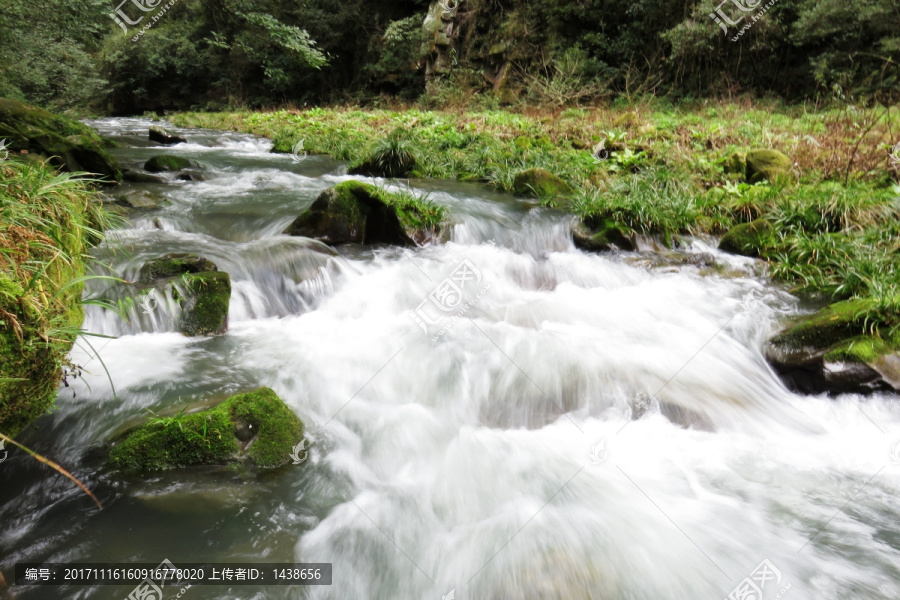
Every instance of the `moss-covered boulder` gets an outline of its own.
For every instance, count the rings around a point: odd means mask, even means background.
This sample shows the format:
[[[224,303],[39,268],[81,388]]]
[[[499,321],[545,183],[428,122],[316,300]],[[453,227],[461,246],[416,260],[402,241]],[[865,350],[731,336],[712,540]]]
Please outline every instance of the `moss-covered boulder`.
[[[172,155],[159,155],[153,157],[144,163],[144,170],[154,173],[159,172],[173,172],[191,168],[198,168],[199,164],[193,161],[183,157]]]
[[[230,277],[227,273],[219,272],[215,264],[205,258],[189,254],[170,254],[145,264],[141,270],[140,282],[144,284],[144,289],[155,287],[175,286],[174,296],[181,308],[178,329],[187,336],[219,335],[227,331],[227,318],[230,305],[231,287]]]
[[[751,257],[759,257],[773,242],[776,230],[770,221],[763,219],[758,219],[749,223],[744,223],[731,228],[722,238],[718,246],[720,250],[733,254]]]
[[[55,166],[71,171],[84,171],[97,174],[104,180],[111,182],[120,181],[122,176],[118,161],[106,151],[103,140],[86,125],[73,120],[25,103],[0,97],[0,139],[5,138],[10,150],[16,152],[26,151],[30,154],[42,156]]]
[[[388,192],[376,186],[356,181],[346,181],[324,191],[284,232],[289,235],[309,237],[334,245],[351,243],[364,244],[384,244],[407,246],[424,243],[435,238],[442,228],[445,212],[442,208],[422,201],[409,194],[399,194]]]
[[[213,408],[205,411],[154,420],[132,431],[111,450],[108,461],[116,468],[146,472],[180,467],[248,464],[260,469],[274,469],[291,462],[293,447],[303,439],[303,423],[285,403],[271,389],[263,387],[250,392],[235,395]]]
[[[587,220],[578,222],[572,227],[573,241],[575,246],[580,249],[592,252],[606,252],[616,249],[632,251],[637,249],[637,237],[635,232],[609,218],[588,218]]]
[[[141,270],[141,282],[153,282],[158,280],[186,274],[194,274],[206,271],[218,271],[217,266],[211,261],[205,258],[190,254],[182,253],[174,253],[146,263]]]
[[[747,154],[739,151],[733,153],[722,162],[723,169],[726,174],[730,174],[742,176],[746,176]]]
[[[541,168],[532,168],[516,174],[514,180],[514,195],[536,198],[543,200],[549,200],[561,196],[571,195],[574,191],[570,185],[557,176]]]
[[[172,145],[186,142],[185,138],[180,136],[174,135],[170,133],[161,127],[157,126],[153,126],[149,128],[149,140],[166,145]]]
[[[790,158],[777,150],[765,149],[756,149],[748,152],[746,155],[745,177],[748,183],[757,183],[766,180],[774,182],[780,178],[786,177],[790,172],[792,165]]]
[[[195,274],[182,276],[187,294],[182,309],[180,324],[180,329],[185,335],[192,336],[219,335],[227,330],[227,319],[230,302],[231,288],[230,276],[223,272],[203,272]]]
[[[809,316],[803,317],[767,342],[765,349],[766,358],[790,388],[805,393],[867,393],[875,391],[900,391],[900,333],[891,336],[888,332],[881,332],[877,335],[866,335],[865,320],[873,301],[866,299],[854,299],[833,304]]]

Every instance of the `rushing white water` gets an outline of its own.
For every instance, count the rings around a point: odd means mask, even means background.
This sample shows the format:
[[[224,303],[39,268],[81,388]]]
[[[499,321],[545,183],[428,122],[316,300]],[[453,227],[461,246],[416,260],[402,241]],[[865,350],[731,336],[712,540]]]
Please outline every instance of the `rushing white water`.
[[[777,580],[766,580],[762,599],[886,599],[900,597],[900,410],[895,396],[801,397],[786,390],[762,357],[761,344],[797,308],[795,300],[766,281],[754,261],[723,255],[699,240],[663,261],[649,253],[598,255],[575,250],[568,238],[568,217],[471,186],[427,181],[410,185],[451,210],[455,223],[448,242],[416,249],[329,248],[278,233],[323,189],[345,178],[339,165],[312,156],[299,168],[252,136],[182,131],[192,142],[166,150],[207,162],[208,181],[166,184],[169,207],[131,215],[131,225],[112,239],[120,251],[104,255],[118,272],[133,278],[146,260],[173,251],[195,252],[214,260],[234,281],[228,334],[217,338],[184,338],[161,316],[132,314],[131,324],[98,308],[89,308],[86,329],[119,339],[82,339],[72,357],[87,370],[74,398],[64,390],[51,423],[56,449],[102,445],[146,409],[175,410],[189,399],[220,397],[258,384],[273,387],[304,420],[313,449],[308,464],[284,469],[262,484],[181,479],[117,482],[111,517],[93,516],[88,535],[107,561],[165,554],[175,562],[192,560],[191,545],[208,560],[234,559],[333,562],[334,585],[287,593],[274,587],[254,590],[254,599],[285,597],[395,599],[594,599],[725,598],[766,559],[777,569]],[[70,560],[101,554],[5,507],[10,523],[0,533],[0,541],[27,540],[16,556],[47,553]],[[455,320],[429,303],[429,294],[462,266],[469,268],[462,295],[467,310]],[[144,133],[149,122],[131,119],[94,122],[107,133]],[[192,588],[191,598],[247,598],[240,589]],[[140,539],[120,531],[123,518],[149,511]],[[710,253],[721,269],[698,268],[682,257]],[[413,317],[417,307],[438,322],[422,330]],[[183,519],[199,511],[217,514],[211,525]],[[150,157],[154,149],[123,150],[124,159]],[[112,597],[95,588],[90,594],[59,597]]]

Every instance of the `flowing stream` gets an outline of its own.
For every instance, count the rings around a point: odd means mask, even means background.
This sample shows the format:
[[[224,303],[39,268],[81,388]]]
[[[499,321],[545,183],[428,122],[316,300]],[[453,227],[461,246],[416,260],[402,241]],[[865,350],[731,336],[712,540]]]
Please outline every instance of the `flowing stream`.
[[[84,375],[60,390],[57,406],[19,439],[69,469],[101,497],[102,511],[61,476],[16,451],[0,467],[0,567],[9,574],[15,562],[331,562],[334,585],[315,587],[192,587],[183,599],[560,599],[628,600],[754,598],[731,593],[766,559],[771,567],[762,599],[895,599],[900,597],[900,413],[896,395],[805,397],[787,391],[762,357],[762,344],[788,317],[805,309],[770,281],[756,261],[718,253],[712,240],[687,240],[680,251],[590,254],[574,249],[568,234],[570,217],[474,184],[439,181],[399,182],[449,208],[453,223],[442,243],[414,249],[328,246],[280,233],[324,189],[348,178],[344,164],[316,155],[299,162],[254,136],[203,130],[176,130],[188,143],[164,149],[146,140],[147,119],[106,119],[89,123],[121,144],[115,153],[130,168],[163,151],[202,162],[205,180],[123,185],[113,193],[149,193],[166,197],[163,207],[134,210],[96,254],[96,271],[134,279],[143,263],[171,252],[199,253],[230,274],[233,283],[228,332],[219,337],[187,338],[172,326],[177,307],[171,298],[157,297],[154,311],[134,305],[127,321],[96,306],[87,307],[84,328],[107,337],[81,336],[71,356]],[[205,468],[129,477],[102,466],[111,440],[153,413],[167,415],[204,406],[263,384],[274,389],[304,421],[310,448],[308,461],[253,478]],[[16,599],[123,599],[133,586],[23,588]],[[462,288],[464,314],[441,312],[428,295],[449,278]],[[96,280],[85,293],[123,299],[129,287]]]

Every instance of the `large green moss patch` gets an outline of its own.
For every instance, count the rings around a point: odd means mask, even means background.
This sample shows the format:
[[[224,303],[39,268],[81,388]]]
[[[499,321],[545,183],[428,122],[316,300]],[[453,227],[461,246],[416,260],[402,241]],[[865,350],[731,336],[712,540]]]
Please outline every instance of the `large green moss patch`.
[[[276,468],[290,462],[293,447],[303,439],[303,423],[273,390],[263,387],[250,392],[233,396],[212,409],[187,415],[156,419],[134,430],[110,451],[109,461],[112,466],[131,470],[150,471],[180,467],[222,465],[234,462],[248,462],[257,467],[267,469]]]

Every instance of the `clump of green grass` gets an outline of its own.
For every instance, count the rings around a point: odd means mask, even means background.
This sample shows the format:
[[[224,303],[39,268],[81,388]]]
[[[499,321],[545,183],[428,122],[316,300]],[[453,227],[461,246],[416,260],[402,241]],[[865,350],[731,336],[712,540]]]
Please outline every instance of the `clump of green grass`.
[[[382,173],[388,177],[405,177],[415,168],[417,161],[414,152],[414,143],[397,130],[386,138],[379,140],[375,145],[370,156],[367,161],[373,164]]]
[[[0,284],[0,431],[13,437],[26,425],[44,413],[53,405],[67,354],[79,332],[83,314],[80,297],[84,282],[85,264],[90,247],[101,240],[106,217],[93,185],[97,182],[72,173],[59,173],[42,163],[16,159],[0,162]]]

